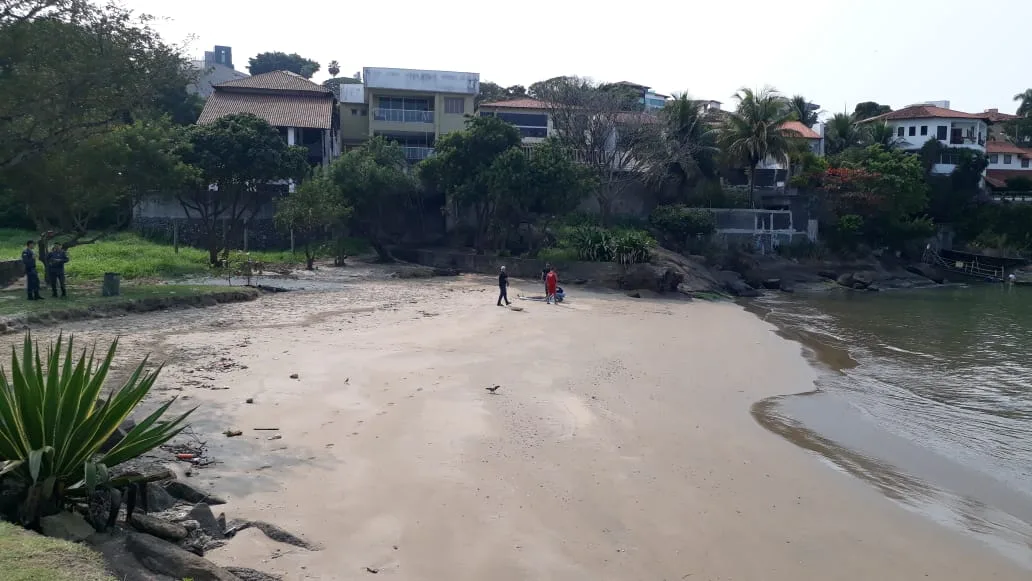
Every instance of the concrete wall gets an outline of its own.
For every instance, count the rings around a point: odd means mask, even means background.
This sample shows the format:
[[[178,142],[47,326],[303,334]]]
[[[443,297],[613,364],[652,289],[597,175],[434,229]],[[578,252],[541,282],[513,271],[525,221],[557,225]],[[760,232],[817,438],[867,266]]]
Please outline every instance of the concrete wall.
[[[452,268],[464,272],[497,275],[501,266],[505,265],[510,277],[539,280],[545,261],[534,259],[506,258],[482,255],[445,249],[401,249],[393,251],[395,256],[406,261],[437,268]],[[577,280],[613,285],[626,269],[618,264],[570,261],[553,263],[560,277],[560,284],[567,283]]]
[[[6,287],[18,281],[24,274],[24,266],[20,259],[8,260],[0,261],[0,287]]]
[[[888,121],[887,125],[892,128],[894,137],[899,141],[901,149],[920,149],[927,141],[937,139],[937,127],[944,125],[947,129],[946,139],[939,142],[946,147],[965,147],[985,153],[985,146],[978,144],[979,137],[984,142],[988,135],[988,125],[982,120],[956,120],[936,118],[921,119],[893,120]],[[967,141],[962,144],[949,144],[953,128],[963,129],[965,137],[969,130],[973,130],[974,142]],[[921,135],[921,127],[927,127],[927,135]],[[903,137],[898,136],[898,130],[903,127]],[[913,127],[915,136],[909,135]]]
[[[341,133],[341,138],[344,143],[352,143],[361,142],[369,138],[370,133],[369,112],[367,104],[344,103],[340,105]]]

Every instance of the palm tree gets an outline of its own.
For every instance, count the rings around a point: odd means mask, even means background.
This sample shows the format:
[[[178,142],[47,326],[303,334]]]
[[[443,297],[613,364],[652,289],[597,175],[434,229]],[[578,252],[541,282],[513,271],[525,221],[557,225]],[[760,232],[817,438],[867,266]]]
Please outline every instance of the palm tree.
[[[737,102],[737,111],[727,114],[720,137],[720,142],[725,153],[734,161],[748,165],[750,198],[754,207],[755,172],[758,164],[768,158],[779,160],[785,159],[791,149],[792,136],[781,129],[782,125],[788,121],[793,120],[783,96],[771,87],[766,87],[758,92],[745,88],[740,89],[734,97]]]
[[[332,77],[336,77],[340,71],[340,67],[338,61],[332,60],[329,64],[327,69],[329,73],[330,73]]]
[[[658,189],[669,183],[674,183],[682,196],[702,178],[714,178],[717,174],[717,162],[716,131],[705,121],[702,102],[693,100],[685,93],[676,96],[658,113],[662,122],[650,136],[651,138],[642,140],[635,155],[643,162],[645,181]]]
[[[1032,117],[1032,89],[1028,89],[1014,96],[1014,100],[1020,102],[1020,104],[1016,112],[1018,116],[1027,117]]]
[[[795,95],[788,101],[788,105],[790,112],[794,119],[799,121],[811,129],[818,121],[818,114],[807,99],[801,95]]]
[[[852,115],[845,113],[837,113],[827,122],[825,134],[826,136],[826,154],[829,155],[840,153],[851,147],[857,146],[862,143],[862,135],[855,122]]]
[[[888,149],[892,149],[899,143],[892,127],[884,122],[872,122],[865,125],[861,132],[862,143],[869,145],[880,145]]]

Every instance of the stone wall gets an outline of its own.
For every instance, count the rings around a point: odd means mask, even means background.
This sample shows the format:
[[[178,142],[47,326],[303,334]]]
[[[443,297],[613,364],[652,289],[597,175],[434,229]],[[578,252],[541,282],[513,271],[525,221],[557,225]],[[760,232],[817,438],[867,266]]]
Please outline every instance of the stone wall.
[[[473,253],[446,249],[397,249],[392,252],[397,258],[430,267],[455,269],[461,272],[466,272],[495,275],[499,272],[501,266],[506,266],[509,275],[516,278],[539,279],[545,263],[541,260],[479,255]],[[583,281],[608,286],[618,286],[626,269],[615,263],[604,263],[570,261],[553,263],[563,282]]]
[[[160,217],[142,217],[138,216],[134,219],[133,228],[142,236],[150,240],[167,244],[173,244],[173,223],[179,228],[178,239],[181,246],[205,248],[207,244],[203,222],[195,219]],[[246,246],[247,250],[281,250],[290,248],[290,236],[276,228],[272,219],[257,218],[249,221],[246,231],[247,241]],[[227,221],[219,221],[216,226],[216,235],[221,243],[225,236],[226,246],[232,250],[240,250],[245,247],[244,240],[245,230],[239,225],[234,227]]]
[[[7,287],[14,283],[24,276],[24,267],[20,259],[0,261],[0,287]]]

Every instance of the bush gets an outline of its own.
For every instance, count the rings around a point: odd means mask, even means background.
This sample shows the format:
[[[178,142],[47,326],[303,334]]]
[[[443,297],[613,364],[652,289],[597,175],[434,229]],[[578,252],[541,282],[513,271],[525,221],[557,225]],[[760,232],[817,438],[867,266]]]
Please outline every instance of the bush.
[[[661,237],[668,238],[677,245],[683,245],[688,239],[712,235],[716,229],[716,222],[713,213],[705,209],[689,208],[682,205],[674,205],[672,206],[659,206],[652,211],[649,218],[649,223]]]
[[[622,264],[646,263],[651,257],[651,249],[656,243],[647,232],[631,229],[608,230],[597,226],[580,226],[564,228],[560,233],[559,245],[561,249],[573,250],[578,260],[596,262],[618,262]]]
[[[577,253],[574,249],[570,248],[553,247],[540,250],[537,255],[537,258],[546,262],[555,263],[560,263],[564,262],[575,261],[579,258]]]
[[[104,359],[95,365],[94,355],[83,350],[77,359],[73,356],[73,341],[60,338],[48,348],[44,360],[35,341],[26,334],[20,360],[16,351],[12,355],[10,376],[0,367],[0,475],[5,487],[15,491],[16,507],[0,507],[14,512],[23,525],[35,526],[41,516],[55,513],[68,504],[85,502],[96,489],[129,484],[130,478],[108,479],[108,469],[146,453],[177,435],[193,409],[169,421],[161,419],[175,399],[159,407],[143,420],[109,451],[100,454],[99,449],[116,431],[151,389],[161,369],[144,372],[144,359],[121,387],[113,390],[102,401],[101,392],[117,348],[117,340],[111,344]]]
[[[1032,191],[1032,179],[1022,176],[1010,177],[1006,182],[1006,185],[1009,190],[1018,191]]]

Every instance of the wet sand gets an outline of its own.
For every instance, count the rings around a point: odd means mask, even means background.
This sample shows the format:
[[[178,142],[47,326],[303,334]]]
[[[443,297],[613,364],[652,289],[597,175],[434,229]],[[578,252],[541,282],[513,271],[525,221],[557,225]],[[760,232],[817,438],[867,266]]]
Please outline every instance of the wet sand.
[[[985,546],[900,508],[874,490],[760,426],[749,413],[753,404],[769,396],[809,390],[815,377],[796,344],[776,336],[771,327],[734,305],[650,300],[572,289],[570,302],[556,307],[521,300],[522,313],[494,306],[496,291],[488,279],[351,282],[338,292],[284,293],[246,304],[68,325],[90,339],[121,333],[128,354],[152,351],[171,362],[159,383],[159,396],[187,394],[177,406],[200,404],[195,430],[222,464],[197,472],[194,480],[228,498],[227,516],[270,521],[326,548],[314,553],[275,543],[248,529],[210,556],[216,563],[257,568],[293,579],[368,579],[367,566],[387,578],[469,580],[578,579],[707,580],[1028,579],[1029,573]],[[229,439],[218,434],[229,427],[242,430],[245,436]],[[496,396],[483,388],[500,384]]]

